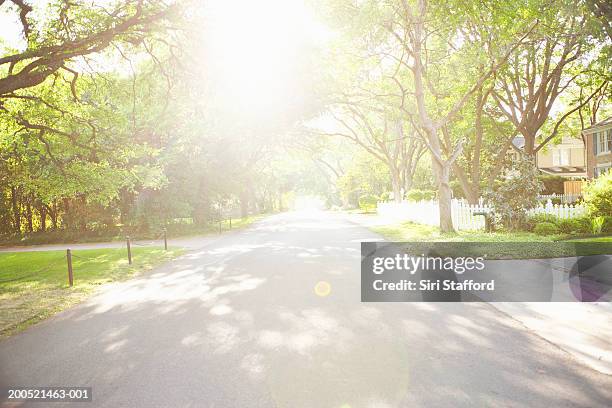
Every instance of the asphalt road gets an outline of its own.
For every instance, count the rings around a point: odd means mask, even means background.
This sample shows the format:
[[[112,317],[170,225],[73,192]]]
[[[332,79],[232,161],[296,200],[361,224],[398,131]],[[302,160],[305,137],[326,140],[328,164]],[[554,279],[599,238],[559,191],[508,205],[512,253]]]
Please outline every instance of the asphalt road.
[[[226,234],[200,248],[137,279],[110,286],[89,301],[0,343],[0,383],[6,386],[92,386],[94,402],[64,404],[70,407],[356,407],[565,406],[603,407],[612,405],[612,378],[581,365],[568,354],[525,329],[519,323],[485,303],[442,304],[360,303],[359,241],[379,238],[368,230],[330,213],[287,213],[273,216],[243,231]],[[18,406],[45,406],[38,403]]]

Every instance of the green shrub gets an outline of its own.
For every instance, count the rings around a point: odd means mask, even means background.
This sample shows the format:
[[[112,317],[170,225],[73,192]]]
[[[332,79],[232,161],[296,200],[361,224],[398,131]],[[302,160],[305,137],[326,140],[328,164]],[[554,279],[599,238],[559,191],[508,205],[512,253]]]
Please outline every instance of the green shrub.
[[[560,222],[559,218],[552,214],[542,213],[528,217],[528,218],[536,223],[543,222],[547,222],[552,223],[556,225]]]
[[[570,234],[584,234],[592,232],[591,219],[584,217],[580,217],[581,218],[560,219],[557,224],[558,228],[561,233]]]
[[[367,212],[373,212],[375,211],[377,206],[378,198],[376,195],[370,194],[364,194],[366,195],[362,195],[359,199],[359,208],[364,211]]]
[[[528,210],[537,206],[538,202],[537,197],[543,187],[538,179],[538,171],[533,158],[524,156],[519,160],[515,161],[512,168],[506,171],[502,181],[496,189],[486,192],[484,196],[486,200],[494,209],[496,216],[507,230],[517,230],[523,228],[526,224]]]
[[[430,190],[422,190],[423,200],[431,200],[435,199],[437,195],[436,191]]]
[[[574,219],[578,222],[580,227],[577,231],[579,233],[589,233],[591,232],[590,227],[591,223],[591,219],[587,217],[580,217]]]
[[[533,231],[536,225],[540,223],[551,223],[557,226],[561,220],[555,216],[550,214],[537,214],[528,217],[525,222],[523,228],[529,231]],[[590,232],[590,222],[588,228]]]
[[[391,199],[391,193],[386,191],[382,193],[380,197],[380,200],[384,202],[389,202]]]
[[[540,222],[535,225],[533,232],[539,235],[551,235],[559,233],[559,228],[554,223],[548,222]]]
[[[434,199],[436,196],[436,192],[432,190],[428,190],[410,189],[406,194],[406,198],[411,201],[415,201],[430,200]]]
[[[411,201],[421,201],[423,198],[423,194],[422,190],[416,189],[410,189],[406,194],[406,198]]]
[[[604,222],[602,227],[602,231],[601,232],[605,234],[612,234],[612,216],[605,216],[604,218]]]
[[[612,216],[612,171],[610,171],[605,174],[600,176],[587,184],[584,189],[583,198],[590,216],[592,217],[605,216]]]
[[[604,224],[606,220],[605,217],[601,216],[597,216],[592,219],[592,232],[595,234],[601,234],[603,231]]]
[[[418,189],[411,189],[413,190],[409,190],[406,194],[406,198],[411,201],[419,201],[423,200],[423,191]]]
[[[449,183],[450,189],[451,187],[452,193],[454,198],[465,198],[464,192],[461,186],[461,183],[457,180],[451,180]]]

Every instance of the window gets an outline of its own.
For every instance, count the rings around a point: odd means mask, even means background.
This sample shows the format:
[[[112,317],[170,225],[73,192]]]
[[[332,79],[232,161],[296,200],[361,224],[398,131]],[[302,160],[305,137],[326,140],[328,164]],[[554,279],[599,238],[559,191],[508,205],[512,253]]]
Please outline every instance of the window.
[[[558,148],[560,149],[553,149],[552,154],[553,152],[553,165],[556,166],[567,166],[569,165],[569,161],[570,153],[569,149],[564,149]]]
[[[609,130],[599,132],[594,134],[594,138],[596,139],[596,150],[595,154],[607,153],[612,152],[612,129],[607,129]]]

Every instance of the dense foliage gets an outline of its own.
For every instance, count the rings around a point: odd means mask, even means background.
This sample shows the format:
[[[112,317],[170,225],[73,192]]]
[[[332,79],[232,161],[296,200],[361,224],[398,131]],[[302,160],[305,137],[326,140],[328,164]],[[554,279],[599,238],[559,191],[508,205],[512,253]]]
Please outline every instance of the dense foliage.
[[[588,184],[587,185],[584,192],[584,200],[589,212],[592,217],[605,216],[612,216],[612,172],[607,172],[606,174],[599,177]]]
[[[525,223],[528,210],[535,207],[538,203],[537,196],[542,190],[542,184],[538,178],[538,171],[531,158],[523,157],[515,162],[513,168],[507,171],[498,187],[486,195],[488,202],[493,206],[496,218],[507,228],[511,230],[520,229]]]
[[[322,42],[311,42],[294,33],[293,21],[270,17],[282,4],[245,2],[239,15],[223,1],[210,5],[195,1],[121,0],[82,2],[51,0],[43,2],[0,1],[1,11],[13,16],[19,40],[0,39],[0,234],[20,235],[37,231],[103,234],[126,230],[157,231],[164,226],[205,227],[221,218],[282,209],[295,194],[317,194],[330,206],[358,207],[363,196],[389,200],[436,198],[440,204],[440,226],[445,232],[453,229],[449,202],[453,195],[476,204],[486,190],[503,224],[512,230],[525,223],[524,211],[534,205],[534,196],[540,188],[534,160],[513,167],[512,155],[526,153],[529,157],[607,116],[611,111],[610,60],[611,48],[606,21],[582,0],[524,1],[361,1],[358,7],[348,1],[324,0],[314,2],[322,24],[328,29]],[[605,216],[611,213],[607,178],[588,187],[586,196],[592,216]],[[560,192],[561,180],[545,177],[545,192]],[[524,147],[512,145],[518,134],[523,135]],[[269,25],[257,23],[267,16]]]

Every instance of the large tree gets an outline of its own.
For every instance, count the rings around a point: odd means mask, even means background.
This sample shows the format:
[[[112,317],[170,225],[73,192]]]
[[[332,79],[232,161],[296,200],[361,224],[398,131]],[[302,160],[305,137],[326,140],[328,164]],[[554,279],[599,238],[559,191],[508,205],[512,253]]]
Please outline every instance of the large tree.
[[[126,0],[113,2],[108,5],[98,5],[94,6],[67,0],[54,0],[47,6],[49,10],[39,10],[38,15],[58,16],[57,20],[53,18],[44,24],[38,24],[33,15],[34,7],[42,7],[23,0],[0,0],[0,7],[8,7],[12,5],[19,17],[26,46],[24,50],[9,52],[0,57],[0,101],[16,91],[33,87],[42,83],[48,77],[62,70],[70,74],[73,80],[77,79],[79,72],[69,65],[80,57],[85,57],[101,52],[114,44],[144,44],[157,31],[167,28],[168,21],[178,9],[176,5],[168,6],[167,2],[160,0]]]
[[[467,135],[466,141],[461,154],[453,164],[453,173],[459,182],[465,197],[470,204],[477,204],[482,196],[483,190],[492,188],[494,183],[508,164],[508,151],[511,147],[515,135],[515,131],[511,124],[503,120],[500,113],[492,105],[490,95],[491,87],[487,86],[477,90],[471,102],[462,110],[460,117],[451,124],[441,129],[446,140],[457,140]]]
[[[398,45],[396,57],[400,62],[407,79],[404,92],[409,92],[413,103],[412,112],[408,112],[409,117],[421,131],[423,139],[430,152],[437,182],[440,213],[440,227],[443,232],[453,231],[451,212],[451,191],[449,183],[452,168],[463,148],[464,138],[457,140],[446,137],[444,129],[454,121],[475,93],[505,64],[508,57],[522,42],[535,23],[528,21],[508,21],[508,17],[500,18],[506,7],[496,2],[477,4],[453,3],[455,11],[448,16],[449,5],[442,6],[422,0],[418,0],[414,3],[403,1],[392,4],[383,24],[391,39]],[[483,19],[489,21],[498,33],[502,32],[497,26],[507,30],[492,43],[488,38],[472,36],[460,29]],[[483,60],[473,57],[487,49],[488,58]]]
[[[353,142],[375,158],[381,161],[389,170],[394,199],[397,203],[403,200],[403,193],[411,188],[413,176],[419,161],[425,151],[425,147],[421,140],[406,120],[400,116],[393,113],[374,101],[361,100],[357,101],[345,97],[343,102],[332,105],[329,110],[329,114],[336,123],[335,129],[326,132],[319,131],[322,135],[343,137]]]
[[[538,8],[539,24],[530,34],[528,40],[520,47],[513,51],[506,65],[496,73],[496,83],[492,95],[499,108],[525,139],[524,152],[528,155],[534,155],[556,136],[560,127],[567,118],[586,104],[602,90],[608,80],[604,77],[598,79],[596,88],[589,94],[576,101],[559,114],[555,114],[554,107],[559,105],[559,98],[574,87],[577,80],[584,76],[593,76],[593,71],[590,66],[593,53],[598,54],[604,36],[599,24],[595,23],[584,2],[574,1],[556,1],[542,4]]]

